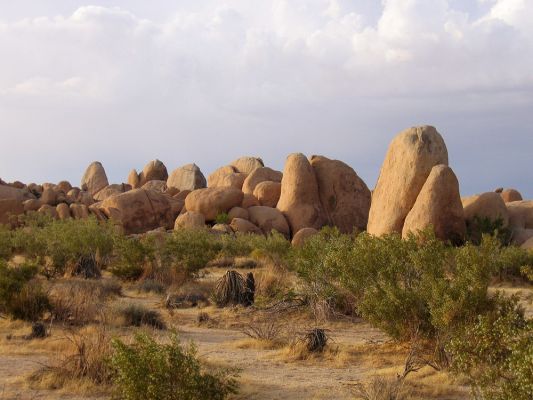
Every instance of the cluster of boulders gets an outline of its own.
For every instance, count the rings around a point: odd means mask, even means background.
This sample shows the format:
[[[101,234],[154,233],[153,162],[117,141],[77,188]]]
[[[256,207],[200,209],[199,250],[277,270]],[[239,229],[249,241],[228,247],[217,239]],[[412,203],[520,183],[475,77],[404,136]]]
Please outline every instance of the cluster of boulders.
[[[196,164],[187,164],[175,169],[169,174],[165,165],[159,160],[150,161],[139,174],[135,169],[128,174],[127,183],[110,184],[101,162],[94,162],[88,166],[78,188],[67,182],[24,185],[21,181],[8,184],[0,180],[0,223],[9,223],[8,216],[33,211],[48,214],[55,218],[86,218],[93,214],[99,220],[111,220],[129,234],[142,233],[156,229],[164,230],[207,227],[216,233],[229,234],[240,233],[269,234],[273,229],[299,245],[324,226],[334,226],[344,233],[366,230],[376,236],[399,232],[404,237],[432,226],[438,238],[456,243],[464,241],[468,225],[477,217],[502,220],[503,226],[512,229],[512,239],[517,245],[533,246],[533,201],[524,201],[516,189],[500,190],[461,199],[458,179],[448,164],[448,153],[443,139],[434,127],[422,126],[408,129],[397,135],[390,144],[373,193],[351,167],[340,161],[314,155],[308,158],[299,152],[288,156],[282,172],[265,166],[261,158],[242,157],[216,170],[206,178]]]

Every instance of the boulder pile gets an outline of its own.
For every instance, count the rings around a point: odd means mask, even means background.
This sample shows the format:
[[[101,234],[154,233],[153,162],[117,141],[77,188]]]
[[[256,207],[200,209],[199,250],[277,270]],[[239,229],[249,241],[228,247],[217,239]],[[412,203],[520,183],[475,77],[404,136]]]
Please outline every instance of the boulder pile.
[[[110,184],[103,165],[95,161],[87,167],[78,188],[66,181],[42,184],[0,181],[0,224],[16,225],[15,216],[31,212],[43,213],[58,219],[81,219],[93,216],[101,221],[110,220],[129,234],[143,233],[155,229],[209,228],[218,234],[269,234],[274,230],[292,240],[293,245],[299,246],[324,226],[334,226],[344,233],[367,231],[375,237],[395,233],[406,237],[431,227],[438,238],[458,244],[465,240],[467,229],[479,219],[498,220],[502,227],[510,230],[514,244],[531,246],[533,242],[533,201],[524,200],[517,190],[500,188],[495,191],[461,198],[458,178],[448,163],[448,152],[441,134],[432,126],[418,126],[401,131],[390,143],[373,193],[352,167],[343,162],[318,155],[307,157],[300,153],[289,154],[282,172],[268,167],[259,157],[241,157],[217,169],[206,178],[198,166],[193,163],[177,167],[169,173],[163,162],[155,159],[146,164],[139,174],[134,168],[127,177],[127,183]]]

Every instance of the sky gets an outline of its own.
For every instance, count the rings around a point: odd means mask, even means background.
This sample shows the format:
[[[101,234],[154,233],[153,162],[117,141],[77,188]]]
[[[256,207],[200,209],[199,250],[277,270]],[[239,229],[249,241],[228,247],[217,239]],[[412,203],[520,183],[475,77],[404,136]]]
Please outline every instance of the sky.
[[[347,162],[373,189],[390,140],[406,127],[426,124],[435,126],[447,143],[450,165],[458,176],[462,195],[491,191],[498,187],[515,187],[527,198],[533,198],[533,0],[155,0],[103,1],[55,0],[0,0],[0,178],[6,181],[55,182],[66,179],[77,185],[88,163],[101,160],[112,183],[125,182],[132,167],[140,170],[150,159],[161,159],[170,170],[195,161],[206,175],[242,155],[261,156],[266,165],[281,170],[288,153],[320,154]]]

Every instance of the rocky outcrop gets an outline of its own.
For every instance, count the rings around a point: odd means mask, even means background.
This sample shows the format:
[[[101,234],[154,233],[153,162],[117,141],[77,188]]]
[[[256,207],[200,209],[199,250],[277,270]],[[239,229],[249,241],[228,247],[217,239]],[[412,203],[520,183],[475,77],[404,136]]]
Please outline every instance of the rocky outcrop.
[[[231,166],[235,168],[236,172],[244,173],[248,175],[256,169],[264,166],[262,159],[257,157],[242,157],[230,163]]]
[[[274,230],[282,234],[289,239],[290,233],[289,224],[284,216],[278,209],[262,206],[254,206],[247,209],[248,210],[251,222],[260,228],[263,233],[270,234]]]
[[[109,185],[108,179],[105,170],[100,162],[95,161],[88,166],[82,178],[80,186],[82,190],[89,192],[90,195],[94,197],[98,192]]]
[[[207,183],[205,178],[200,169],[196,164],[188,164],[174,170],[170,175],[167,180],[167,188],[175,188],[180,191],[187,190],[193,191],[197,189],[205,188]]]
[[[311,156],[310,163],[315,173],[318,185],[319,196],[322,208],[328,224],[332,226],[336,226],[343,233],[349,233],[366,230],[371,200],[371,193],[367,186],[351,167],[341,161],[335,160],[331,160],[322,156]]]
[[[258,200],[261,205],[271,207],[276,207],[280,197],[281,193],[281,183],[279,182],[265,181],[260,183],[255,187],[254,191],[254,195]]]
[[[522,195],[517,190],[513,189],[505,189],[500,192],[500,194],[505,203],[519,201],[523,200]]]
[[[154,180],[159,180],[166,181],[168,177],[167,167],[159,160],[157,159],[151,161],[144,167],[142,171],[139,175],[139,184],[141,187],[148,182]]]
[[[188,211],[180,215],[179,215],[175,221],[174,229],[176,230],[182,228],[197,229],[205,227],[205,218],[203,214],[196,212],[192,211]]]
[[[283,174],[279,171],[274,170],[268,167],[261,167],[255,169],[248,175],[243,184],[242,189],[245,194],[253,194],[255,188],[259,183],[267,181],[276,182],[281,182]]]
[[[24,213],[24,207],[22,199],[4,198],[5,199],[0,199],[0,225],[5,225],[12,226],[16,225],[13,220],[19,215]]]
[[[163,194],[142,189],[135,189],[124,193],[110,197],[102,202],[99,208],[106,216],[122,226],[126,233],[141,233],[161,227],[172,228],[174,221],[172,217],[171,206],[167,196]]]
[[[241,205],[243,198],[243,194],[241,190],[229,187],[214,187],[212,188],[205,188],[192,191],[185,199],[185,206],[187,211],[193,211],[202,213],[207,221],[212,221],[216,219],[217,215],[228,212],[231,208]]]
[[[283,173],[283,177],[281,183],[281,194],[276,208],[281,211],[289,223],[291,231],[295,233],[301,229],[307,227],[312,227],[319,230],[326,222],[321,205],[318,190],[318,186],[314,171],[306,157],[300,153],[296,153],[288,156]]]
[[[483,219],[488,219],[491,221],[502,220],[502,227],[507,227],[509,222],[509,217],[506,205],[500,195],[495,192],[487,192],[481,194],[468,197],[462,199],[464,213],[467,224],[471,224],[475,222],[476,217]]]
[[[464,242],[466,231],[465,217],[461,200],[458,181],[451,168],[445,165],[438,165],[433,167],[429,176],[419,194],[413,207],[407,216],[403,228],[402,235],[405,239],[411,232],[415,234],[431,226],[434,229],[436,237],[454,244],[460,244]]]
[[[434,127],[428,126],[421,126],[407,129],[396,136],[390,144],[380,172],[377,184],[373,192],[367,230],[370,234],[378,236],[393,233],[401,233],[406,216],[412,208],[433,167],[439,164],[448,165],[448,155],[446,146],[443,139]]]

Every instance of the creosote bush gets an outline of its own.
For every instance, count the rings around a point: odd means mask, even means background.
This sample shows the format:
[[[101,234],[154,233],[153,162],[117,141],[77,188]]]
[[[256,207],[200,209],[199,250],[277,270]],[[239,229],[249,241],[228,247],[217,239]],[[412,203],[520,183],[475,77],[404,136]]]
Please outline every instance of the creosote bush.
[[[133,344],[127,344],[119,339],[114,339],[112,343],[113,353],[111,360],[112,367],[116,371],[114,381],[118,396],[125,400],[222,400],[237,391],[236,375],[234,371],[222,370],[215,372],[208,372],[201,365],[198,360],[195,347],[191,345],[183,347],[175,334],[171,335],[169,344],[158,344],[154,339],[143,333],[136,333]]]

